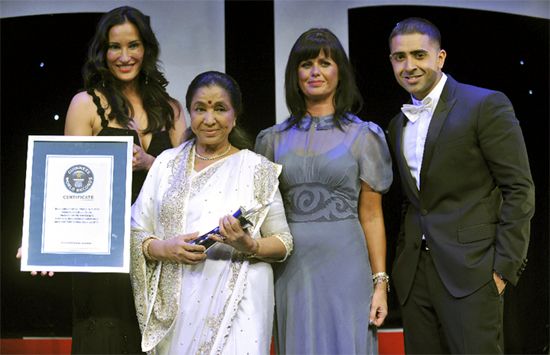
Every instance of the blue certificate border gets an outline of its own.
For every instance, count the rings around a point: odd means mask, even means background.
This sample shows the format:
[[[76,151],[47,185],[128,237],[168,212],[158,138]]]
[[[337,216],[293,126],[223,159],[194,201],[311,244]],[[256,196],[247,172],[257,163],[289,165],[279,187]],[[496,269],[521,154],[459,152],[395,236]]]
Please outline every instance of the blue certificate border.
[[[69,267],[85,268],[122,268],[125,264],[124,252],[125,242],[124,237],[130,233],[126,229],[129,224],[125,222],[127,209],[126,202],[129,194],[127,180],[132,177],[127,176],[128,158],[128,141],[52,141],[35,139],[32,148],[32,169],[29,206],[27,264],[34,266],[43,266],[45,271],[49,267]],[[44,208],[44,197],[47,155],[66,155],[71,157],[97,155],[113,156],[113,179],[112,204],[110,220],[111,224],[110,255],[84,254],[50,254],[41,252]]]

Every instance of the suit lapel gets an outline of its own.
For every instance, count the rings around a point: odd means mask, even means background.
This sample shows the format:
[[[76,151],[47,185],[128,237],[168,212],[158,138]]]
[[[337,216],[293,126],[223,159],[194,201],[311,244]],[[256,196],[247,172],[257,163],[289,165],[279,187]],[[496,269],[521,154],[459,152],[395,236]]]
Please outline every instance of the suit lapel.
[[[407,120],[404,114],[401,113],[398,120],[397,124],[396,137],[396,145],[397,159],[399,159],[398,166],[400,171],[400,175],[403,177],[408,188],[412,193],[414,197],[418,200],[419,196],[419,192],[415,182],[414,178],[411,173],[404,155],[403,146],[403,137],[404,125],[406,124]]]
[[[432,117],[428,130],[426,139],[421,167],[420,181],[421,191],[424,180],[424,177],[428,170],[432,159],[436,143],[442,128],[444,125],[449,112],[456,102],[454,96],[454,92],[456,88],[456,81],[449,76],[448,76],[447,81],[440,97],[440,99]]]

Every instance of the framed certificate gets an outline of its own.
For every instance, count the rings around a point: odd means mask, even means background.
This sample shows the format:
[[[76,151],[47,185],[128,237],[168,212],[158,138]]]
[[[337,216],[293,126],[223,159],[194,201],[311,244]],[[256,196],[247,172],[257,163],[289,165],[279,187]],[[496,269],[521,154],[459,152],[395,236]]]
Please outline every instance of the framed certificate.
[[[21,271],[92,272],[129,272],[129,252],[133,137],[65,136],[29,136],[26,176],[21,267]]]

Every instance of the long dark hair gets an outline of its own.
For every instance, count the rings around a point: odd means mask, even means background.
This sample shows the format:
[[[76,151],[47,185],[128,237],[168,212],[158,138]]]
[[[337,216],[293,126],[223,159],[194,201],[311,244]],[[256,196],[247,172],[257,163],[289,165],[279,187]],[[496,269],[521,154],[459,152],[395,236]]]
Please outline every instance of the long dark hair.
[[[288,108],[291,113],[291,117],[287,128],[291,127],[307,114],[306,104],[304,95],[299,86],[298,79],[298,69],[301,62],[307,60],[316,58],[322,50],[326,56],[331,58],[338,65],[339,78],[339,82],[335,93],[334,100],[335,111],[334,116],[335,123],[340,129],[342,122],[348,121],[346,113],[350,112],[355,113],[359,111],[363,104],[363,100],[355,81],[355,75],[346,53],[337,37],[329,30],[325,28],[312,28],[305,32],[297,39],[290,52],[285,73],[285,85],[286,103]]]
[[[186,94],[186,107],[189,113],[191,108],[193,97],[200,88],[208,86],[217,86],[226,91],[229,97],[237,119],[243,113],[242,93],[240,87],[236,80],[228,74],[216,71],[207,71],[197,75],[189,85]],[[239,120],[236,120],[236,126],[232,128],[228,138],[229,142],[234,146],[240,149],[252,149],[253,144],[251,139],[245,131],[238,124]],[[189,127],[186,131],[185,139],[186,141],[196,136]]]
[[[170,103],[176,104],[176,100],[169,95],[166,90],[168,82],[159,68],[159,58],[160,49],[159,44],[149,22],[149,18],[137,9],[127,6],[122,6],[112,10],[101,17],[89,46],[87,60],[83,68],[84,87],[87,91],[96,90],[100,92],[105,96],[111,110],[108,117],[109,120],[116,120],[121,126],[126,126],[134,112],[133,107],[122,92],[123,84],[113,76],[107,66],[106,57],[109,41],[108,37],[110,29],[114,26],[128,22],[134,25],[137,29],[144,47],[144,56],[139,77],[137,78],[138,92],[142,100],[143,107],[148,117],[148,125],[144,132],[149,133],[173,127],[176,114]]]

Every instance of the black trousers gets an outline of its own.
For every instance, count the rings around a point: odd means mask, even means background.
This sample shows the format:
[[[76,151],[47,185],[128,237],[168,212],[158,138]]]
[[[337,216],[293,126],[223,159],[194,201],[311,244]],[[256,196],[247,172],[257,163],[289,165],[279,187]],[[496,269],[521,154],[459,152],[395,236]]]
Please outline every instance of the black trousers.
[[[465,297],[455,298],[447,291],[440,278],[435,267],[429,251],[421,251],[420,260],[411,292],[406,302],[402,307],[402,314],[404,330],[405,350],[406,354],[503,354],[503,295],[499,295],[497,287],[493,279],[475,292]]]

